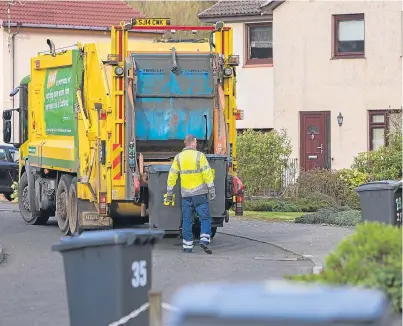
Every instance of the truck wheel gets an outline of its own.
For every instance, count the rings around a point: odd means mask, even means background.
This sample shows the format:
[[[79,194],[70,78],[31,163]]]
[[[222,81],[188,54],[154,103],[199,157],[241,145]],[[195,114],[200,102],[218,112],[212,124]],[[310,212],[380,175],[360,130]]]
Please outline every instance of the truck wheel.
[[[77,193],[77,179],[75,176],[72,180],[69,191],[68,196],[69,204],[68,211],[68,215],[70,230],[72,234],[79,232],[79,226],[78,209],[77,204],[78,206]]]
[[[12,201],[13,199],[11,197],[12,194],[6,193],[8,194],[4,194],[5,199],[9,200],[7,201]]]
[[[19,184],[18,191],[18,203],[20,212],[22,217],[27,224],[32,225],[45,225],[49,219],[50,214],[46,211],[35,212],[35,214],[31,214],[30,208],[28,190],[28,177],[25,171],[21,177]]]
[[[72,182],[73,177],[67,174],[61,176],[59,181],[56,193],[56,217],[58,224],[60,230],[62,231],[63,235],[70,235],[69,216],[69,211],[70,207],[69,198],[69,192],[70,186]]]

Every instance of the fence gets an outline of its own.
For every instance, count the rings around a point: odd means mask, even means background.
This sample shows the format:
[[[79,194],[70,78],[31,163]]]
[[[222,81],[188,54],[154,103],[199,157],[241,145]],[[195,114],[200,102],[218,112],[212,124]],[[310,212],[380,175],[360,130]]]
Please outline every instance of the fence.
[[[298,158],[292,158],[288,160],[286,165],[281,172],[281,176],[280,185],[277,189],[273,189],[273,188],[269,186],[252,197],[262,197],[266,198],[271,197],[279,197],[282,193],[284,189],[291,185],[295,184],[298,177],[300,171]]]

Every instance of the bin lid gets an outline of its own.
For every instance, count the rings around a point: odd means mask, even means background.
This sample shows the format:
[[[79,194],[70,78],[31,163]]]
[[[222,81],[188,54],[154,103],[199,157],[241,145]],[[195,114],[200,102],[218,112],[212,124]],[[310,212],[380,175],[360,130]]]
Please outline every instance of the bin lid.
[[[342,286],[338,287],[315,284],[304,284],[293,282],[271,280],[266,282],[215,283],[200,284],[184,287],[175,294],[172,304],[179,310],[170,316],[171,322],[168,326],[181,325],[182,320],[186,319],[186,316],[204,316],[213,318],[217,316],[223,318],[252,321],[266,321],[270,320],[283,321],[330,322],[341,321],[350,322],[379,320],[389,307],[388,299],[385,294],[380,290]]]
[[[219,159],[223,160],[227,160],[228,158],[228,156],[227,155],[211,154],[205,154],[206,158],[209,159],[215,159],[219,160]]]
[[[92,231],[84,232],[78,236],[64,237],[61,238],[59,243],[52,246],[52,251],[66,251],[79,249],[87,247],[107,246],[114,245],[136,245],[153,244],[163,236],[164,232],[159,230],[139,229],[122,229],[120,230],[112,230]]]
[[[354,191],[359,192],[366,191],[387,190],[397,190],[397,189],[402,187],[402,180],[380,180],[382,181],[377,181],[369,182],[365,184],[363,184],[354,189]]]
[[[149,168],[148,172],[151,173],[159,173],[163,172],[164,173],[169,172],[171,165],[167,164],[157,164],[149,166]]]

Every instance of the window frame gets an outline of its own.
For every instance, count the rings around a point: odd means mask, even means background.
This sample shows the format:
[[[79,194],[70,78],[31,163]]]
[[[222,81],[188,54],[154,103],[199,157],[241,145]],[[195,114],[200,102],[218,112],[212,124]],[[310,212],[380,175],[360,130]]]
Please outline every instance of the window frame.
[[[373,148],[373,130],[375,129],[384,128],[385,140],[385,146],[389,145],[388,144],[388,140],[387,136],[389,129],[389,118],[390,110],[368,110],[368,147],[369,151],[375,150]],[[372,120],[373,116],[377,116],[379,115],[383,115],[384,117],[384,122],[382,123],[372,122]]]
[[[365,34],[365,17],[364,13],[359,13],[355,14],[337,14],[333,15],[332,24],[332,58],[365,58],[365,45],[366,41]],[[364,26],[364,52],[338,52],[338,29],[340,21],[356,21],[359,20],[363,20]]]
[[[273,22],[265,22],[263,23],[249,23],[245,24],[244,35],[244,67],[270,66],[273,66],[273,56],[272,58],[260,59],[249,59],[250,41],[249,42],[250,36],[250,28],[257,27],[271,27],[272,31],[272,40],[273,38]],[[274,54],[274,49],[273,52]]]

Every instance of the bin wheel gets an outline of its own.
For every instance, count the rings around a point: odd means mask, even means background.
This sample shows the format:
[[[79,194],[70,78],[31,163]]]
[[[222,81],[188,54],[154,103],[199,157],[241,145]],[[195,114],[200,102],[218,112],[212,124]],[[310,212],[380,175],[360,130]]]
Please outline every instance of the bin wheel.
[[[23,219],[27,224],[32,225],[44,225],[48,222],[50,215],[50,211],[40,211],[33,214],[30,209],[29,197],[28,192],[28,177],[26,171],[21,176],[18,188],[18,202],[20,213]]]
[[[80,233],[79,219],[78,208],[77,187],[77,179],[75,176],[72,180],[69,190],[68,195],[69,206],[68,209],[68,216],[70,231],[72,234],[76,233]]]
[[[65,174],[61,176],[58,184],[56,194],[56,217],[58,224],[59,228],[64,235],[68,235],[72,232],[70,231],[69,216],[70,206],[69,195],[69,191],[73,178],[71,175]]]

